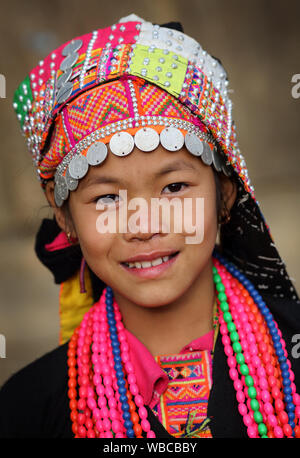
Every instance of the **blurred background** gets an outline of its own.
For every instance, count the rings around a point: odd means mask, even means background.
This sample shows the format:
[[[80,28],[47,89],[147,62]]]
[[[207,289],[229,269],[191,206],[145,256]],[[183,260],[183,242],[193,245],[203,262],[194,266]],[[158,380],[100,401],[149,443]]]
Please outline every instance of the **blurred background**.
[[[51,51],[66,41],[95,29],[109,26],[131,13],[158,24],[171,21],[182,21],[185,33],[199,41],[204,49],[221,60],[229,76],[234,117],[241,150],[246,160],[255,192],[280,254],[299,293],[300,289],[299,238],[300,216],[300,170],[299,161],[300,100],[292,97],[292,75],[300,73],[300,2],[296,0],[277,1],[259,0],[208,0],[109,0],[68,0],[60,1],[26,0],[10,0],[1,5],[0,48],[0,73],[6,77],[6,98],[0,99],[0,125],[1,147],[0,189],[0,332],[6,339],[6,358],[0,358],[0,385],[14,372],[58,345],[59,320],[58,309],[59,286],[54,284],[52,275],[38,260],[34,252],[34,239],[42,218],[52,216],[35,175],[30,157],[21,134],[12,105],[13,92],[32,68]]]

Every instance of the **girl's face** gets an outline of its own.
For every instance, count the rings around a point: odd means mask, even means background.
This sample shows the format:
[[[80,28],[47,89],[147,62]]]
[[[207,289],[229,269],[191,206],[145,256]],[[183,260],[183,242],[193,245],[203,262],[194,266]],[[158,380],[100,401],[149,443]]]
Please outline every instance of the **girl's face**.
[[[144,307],[157,307],[171,303],[188,292],[198,280],[204,270],[211,267],[211,255],[216,242],[217,228],[216,187],[212,167],[204,165],[200,159],[193,156],[184,148],[179,151],[172,153],[160,146],[154,151],[146,153],[136,148],[127,157],[119,157],[109,152],[106,159],[101,165],[90,167],[86,176],[80,180],[77,190],[70,193],[69,206],[73,224],[86,262],[96,275],[121,296],[134,303]],[[183,209],[187,198],[192,202],[190,214],[186,211],[171,211],[169,231],[164,231],[165,221],[160,212],[159,226],[151,232],[151,198],[164,198],[168,201],[175,197],[179,200]],[[135,221],[141,230],[137,232],[127,227],[127,231],[120,232],[118,224],[119,212],[127,206],[133,198],[142,198],[147,207],[131,207],[127,212],[127,221],[132,220],[133,215],[143,208],[142,218]],[[124,264],[130,259],[140,255],[142,259],[147,260],[147,254],[155,252],[156,259],[167,254],[178,253],[173,259],[157,266],[143,270],[135,268],[131,269]],[[109,210],[111,215],[114,205],[109,198],[116,202],[115,213],[117,223],[115,232],[101,233],[98,218]],[[197,243],[187,243],[186,237],[195,237],[196,233],[192,234],[185,221],[189,214],[189,224],[200,223],[202,229]],[[175,230],[174,218],[184,220],[179,231]],[[127,202],[119,200],[120,190],[127,191]],[[200,204],[196,205],[196,198],[203,198],[204,208]],[[104,204],[102,211],[97,206],[97,202]]]

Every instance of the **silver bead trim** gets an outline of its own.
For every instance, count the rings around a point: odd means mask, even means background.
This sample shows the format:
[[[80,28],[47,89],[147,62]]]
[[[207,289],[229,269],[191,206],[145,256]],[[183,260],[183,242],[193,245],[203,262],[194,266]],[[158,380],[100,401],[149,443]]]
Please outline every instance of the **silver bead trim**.
[[[111,49],[111,44],[112,43],[108,42],[103,49],[99,60],[98,75],[98,81],[101,82],[106,80],[106,66],[110,53]]]
[[[85,75],[88,67],[91,56],[92,51],[96,40],[98,35],[98,31],[94,31],[92,34],[92,37],[88,45],[86,55],[83,66],[82,67],[79,78],[79,86],[81,90],[83,88],[84,80]]]

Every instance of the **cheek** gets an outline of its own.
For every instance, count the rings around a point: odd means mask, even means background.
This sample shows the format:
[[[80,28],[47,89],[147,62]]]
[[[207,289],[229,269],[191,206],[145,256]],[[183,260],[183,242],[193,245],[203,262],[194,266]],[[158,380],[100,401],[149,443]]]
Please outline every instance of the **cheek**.
[[[114,241],[115,235],[110,233],[104,234],[97,231],[97,217],[99,216],[99,212],[90,209],[86,206],[82,206],[82,208],[79,207],[73,210],[73,220],[76,230],[77,235],[81,248],[84,257],[91,268],[98,262],[101,263],[109,253]]]
[[[189,227],[192,227],[197,235],[197,240],[203,240],[198,245],[215,243],[217,234],[217,213],[215,192],[214,188],[209,188],[204,192],[200,192],[192,198],[192,205],[188,207],[192,209],[184,213],[185,217]]]

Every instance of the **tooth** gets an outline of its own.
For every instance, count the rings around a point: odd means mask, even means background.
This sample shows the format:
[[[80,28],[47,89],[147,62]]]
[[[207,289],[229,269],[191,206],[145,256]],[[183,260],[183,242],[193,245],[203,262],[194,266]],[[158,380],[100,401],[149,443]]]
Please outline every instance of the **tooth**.
[[[131,268],[135,267],[136,268],[148,268],[152,266],[155,266],[160,265],[160,264],[169,260],[170,256],[165,256],[152,260],[154,261],[147,261],[135,262],[131,262],[127,263],[128,267]]]
[[[163,261],[163,259],[162,258],[158,258],[156,259],[151,262],[152,266],[156,266],[162,263]]]

